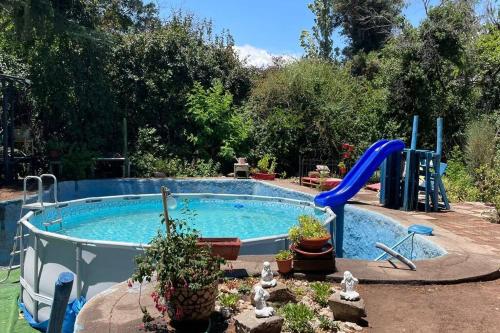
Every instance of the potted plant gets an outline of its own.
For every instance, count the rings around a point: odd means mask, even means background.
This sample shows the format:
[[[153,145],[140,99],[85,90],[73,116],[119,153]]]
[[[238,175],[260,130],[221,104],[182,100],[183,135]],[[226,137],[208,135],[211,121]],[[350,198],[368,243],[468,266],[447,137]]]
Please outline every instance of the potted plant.
[[[226,319],[230,318],[233,313],[237,310],[237,305],[240,298],[240,296],[236,293],[237,294],[227,293],[220,293],[218,297],[219,302],[220,306],[220,311],[223,317]]]
[[[339,174],[342,176],[346,174],[347,170],[346,165],[344,161],[341,161],[338,165],[339,170]]]
[[[275,171],[277,165],[276,158],[268,154],[264,154],[264,156],[258,161],[257,166],[257,170],[253,169],[252,178],[260,180],[274,180],[276,176]]]
[[[197,242],[197,246],[209,246],[212,256],[218,256],[227,260],[236,260],[239,254],[241,243],[240,238],[199,238]]]
[[[292,251],[288,250],[281,250],[275,257],[278,267],[278,271],[283,274],[285,274],[289,273],[292,269],[292,265],[293,255]]]
[[[162,217],[162,223],[166,225],[167,231],[166,235],[159,232],[142,255],[136,258],[137,267],[132,279],[139,282],[156,280],[155,290],[151,295],[159,312],[168,314],[172,321],[207,320],[215,307],[218,281],[222,274],[220,266],[225,260],[217,256],[212,256],[210,246],[197,246],[199,236],[197,232],[188,228],[185,221],[168,219],[168,214],[162,214],[167,216],[167,221]]]
[[[299,246],[302,249],[307,251],[316,252],[322,249],[329,240],[330,240],[331,236],[324,226],[322,222],[313,216],[306,215],[302,215],[298,217],[299,224],[290,228],[289,233],[289,237],[292,243]]]

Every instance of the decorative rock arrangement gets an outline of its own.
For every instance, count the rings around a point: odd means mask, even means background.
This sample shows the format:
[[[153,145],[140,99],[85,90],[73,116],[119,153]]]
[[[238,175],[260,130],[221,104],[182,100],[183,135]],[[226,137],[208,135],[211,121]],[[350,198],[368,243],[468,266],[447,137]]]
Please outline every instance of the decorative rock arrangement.
[[[265,318],[256,318],[255,314],[253,310],[247,310],[238,315],[234,317],[235,323],[235,329],[237,333],[280,333],[284,322],[284,318],[277,316],[273,316]]]
[[[328,302],[331,309],[336,320],[358,322],[364,317],[366,317],[365,302],[356,291],[355,288],[358,283],[357,279],[353,277],[349,270],[344,273],[344,278],[341,283],[342,289],[340,293],[336,292],[329,298]]]

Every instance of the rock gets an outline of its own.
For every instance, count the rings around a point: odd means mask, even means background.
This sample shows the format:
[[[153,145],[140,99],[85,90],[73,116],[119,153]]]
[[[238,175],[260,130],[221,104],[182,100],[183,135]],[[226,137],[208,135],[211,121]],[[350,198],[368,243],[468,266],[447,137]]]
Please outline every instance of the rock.
[[[333,320],[334,318],[332,311],[331,312],[330,308],[324,307],[326,308],[321,308],[318,313],[319,316],[323,316],[329,319],[329,320]]]
[[[266,288],[267,293],[268,291],[270,295],[270,297],[266,300],[269,302],[284,302],[282,303],[291,302],[295,303],[298,301],[297,300],[294,294],[290,291],[286,285],[278,281],[276,287]],[[254,297],[255,295],[254,290],[252,290],[251,299],[252,304],[255,305],[254,302]]]
[[[362,331],[363,328],[360,326],[354,323],[350,322],[345,322],[337,321],[335,322],[339,330],[339,332],[349,333],[353,333],[358,331]]]
[[[283,325],[284,319],[279,316],[274,316],[266,318],[256,318],[255,314],[253,310],[247,310],[238,315],[234,317],[236,333],[280,333]]]
[[[361,298],[356,301],[349,301],[341,299],[339,292],[335,292],[329,299],[328,302],[331,310],[332,310],[335,320],[358,322],[362,317],[366,317],[366,313],[364,300]]]

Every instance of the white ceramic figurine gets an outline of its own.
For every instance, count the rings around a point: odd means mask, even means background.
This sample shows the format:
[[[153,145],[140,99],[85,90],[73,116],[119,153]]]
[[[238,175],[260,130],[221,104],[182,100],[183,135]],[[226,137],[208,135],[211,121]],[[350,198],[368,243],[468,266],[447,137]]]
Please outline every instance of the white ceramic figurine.
[[[276,286],[277,282],[276,279],[274,279],[272,270],[271,269],[270,263],[266,261],[266,262],[263,263],[263,268],[261,274],[261,279],[260,284],[261,284],[263,288],[268,288]]]
[[[255,314],[257,318],[264,318],[268,317],[273,316],[274,312],[274,311],[273,307],[269,307],[266,305],[266,301],[270,296],[269,292],[264,289],[260,284],[257,284],[254,288],[255,294],[254,298],[255,306]]]
[[[345,271],[343,280],[341,282],[342,290],[340,293],[341,299],[349,300],[350,301],[354,301],[359,300],[360,296],[358,292],[356,292],[355,288],[358,283],[358,279],[355,278],[350,271]]]

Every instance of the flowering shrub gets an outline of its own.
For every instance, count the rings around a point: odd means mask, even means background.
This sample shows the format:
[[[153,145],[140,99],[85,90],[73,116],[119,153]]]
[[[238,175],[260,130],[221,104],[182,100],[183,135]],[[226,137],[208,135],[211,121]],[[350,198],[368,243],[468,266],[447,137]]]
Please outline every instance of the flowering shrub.
[[[157,235],[150,243],[150,247],[145,250],[144,254],[136,258],[137,267],[132,277],[134,281],[141,282],[145,280],[149,282],[155,277],[157,282],[155,291],[151,295],[155,303],[157,310],[163,314],[167,311],[167,302],[175,303],[175,289],[180,288],[187,288],[192,291],[198,291],[217,282],[222,275],[220,265],[225,261],[221,258],[212,256],[210,247],[204,246],[200,247],[196,245],[199,234],[194,230],[187,227],[185,221],[169,219],[171,233],[169,238],[159,231]],[[179,306],[176,310],[176,317],[182,317],[182,310]],[[162,218],[162,224],[166,220]]]

